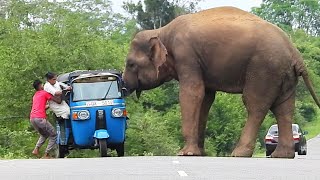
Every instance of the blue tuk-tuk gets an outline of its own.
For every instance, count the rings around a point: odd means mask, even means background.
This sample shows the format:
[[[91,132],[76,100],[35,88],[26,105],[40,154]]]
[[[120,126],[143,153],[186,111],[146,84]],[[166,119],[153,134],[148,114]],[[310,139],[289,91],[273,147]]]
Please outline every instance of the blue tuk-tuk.
[[[107,149],[115,149],[118,156],[124,156],[124,148],[126,125],[127,115],[124,98],[125,94],[120,72],[113,70],[79,70],[58,76],[58,81],[63,82],[71,86],[72,90],[64,94],[66,102],[70,105],[70,120],[57,119],[57,132],[58,136],[57,141],[58,146],[56,152],[57,157],[62,158],[66,156],[71,149],[92,149],[99,148],[100,156],[105,158],[108,154]]]

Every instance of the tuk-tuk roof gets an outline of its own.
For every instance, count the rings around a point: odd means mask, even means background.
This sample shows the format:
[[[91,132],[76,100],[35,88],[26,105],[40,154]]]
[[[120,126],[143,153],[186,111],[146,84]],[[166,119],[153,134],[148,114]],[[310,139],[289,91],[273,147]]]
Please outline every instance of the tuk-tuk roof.
[[[74,79],[82,75],[91,75],[108,74],[113,74],[117,76],[121,77],[121,72],[116,70],[78,70],[71,72],[62,74],[58,76],[57,80],[60,82],[69,82]]]

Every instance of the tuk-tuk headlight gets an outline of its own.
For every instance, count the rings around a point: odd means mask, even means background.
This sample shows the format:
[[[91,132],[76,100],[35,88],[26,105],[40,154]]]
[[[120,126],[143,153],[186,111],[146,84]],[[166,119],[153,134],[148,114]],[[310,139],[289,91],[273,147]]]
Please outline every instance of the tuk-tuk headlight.
[[[124,109],[117,108],[113,108],[112,111],[112,116],[115,117],[121,117],[126,116],[126,110]]]
[[[83,120],[89,119],[90,117],[90,112],[87,110],[82,110],[77,112],[78,118],[78,119]]]

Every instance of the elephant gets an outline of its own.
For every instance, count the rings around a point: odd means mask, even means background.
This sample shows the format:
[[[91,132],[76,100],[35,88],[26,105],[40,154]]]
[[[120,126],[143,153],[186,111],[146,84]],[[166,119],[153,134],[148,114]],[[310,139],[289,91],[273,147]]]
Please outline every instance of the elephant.
[[[215,99],[216,91],[242,95],[242,99],[247,111],[247,119],[241,133],[240,138],[230,156],[237,157],[252,157],[259,128],[269,110],[273,113],[279,127],[279,142],[271,157],[276,158],[294,158],[295,154],[291,128],[293,121],[293,115],[295,107],[295,95],[299,76],[303,77],[304,82],[316,103],[320,107],[319,99],[316,94],[300,53],[286,34],[279,28],[255,15],[237,8],[227,6],[209,9],[195,13],[178,16],[168,24],[158,29],[139,31],[132,39],[126,59],[123,75],[124,83],[130,94],[135,91],[139,97],[141,91],[155,88],[168,81],[175,80],[179,81],[179,101],[181,109],[182,127],[182,132],[184,139],[184,146],[177,154],[184,156],[201,156],[205,154],[204,149],[205,132],[209,110]]]

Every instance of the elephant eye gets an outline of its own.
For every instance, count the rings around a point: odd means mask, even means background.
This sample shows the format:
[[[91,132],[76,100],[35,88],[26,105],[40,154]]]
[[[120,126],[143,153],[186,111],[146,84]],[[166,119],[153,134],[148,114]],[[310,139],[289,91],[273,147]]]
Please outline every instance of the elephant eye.
[[[135,63],[131,60],[128,60],[127,63],[128,68],[134,68],[135,67]]]

